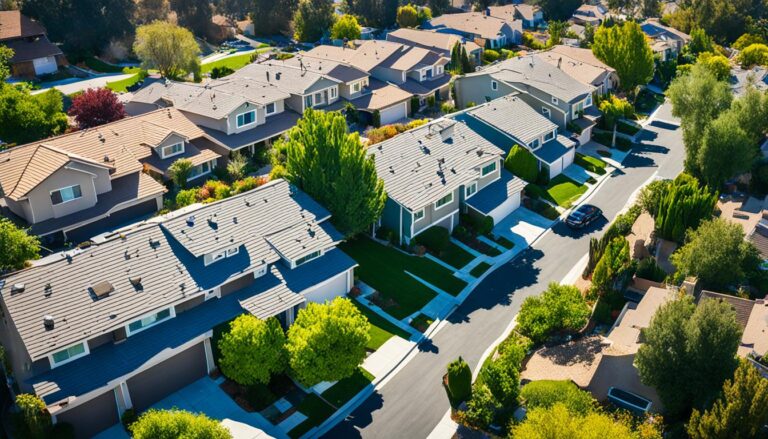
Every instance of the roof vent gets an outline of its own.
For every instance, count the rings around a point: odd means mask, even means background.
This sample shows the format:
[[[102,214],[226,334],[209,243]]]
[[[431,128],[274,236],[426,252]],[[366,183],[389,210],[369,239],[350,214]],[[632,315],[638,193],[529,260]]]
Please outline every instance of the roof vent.
[[[25,284],[23,283],[15,283],[17,284],[13,284],[11,288],[11,295],[23,292],[25,289]]]
[[[114,288],[110,282],[106,281],[102,281],[97,283],[90,287],[91,292],[95,295],[97,299],[100,299],[107,296],[114,291]]]
[[[143,288],[142,284],[141,283],[142,278],[137,276],[138,277],[133,277],[129,278],[129,281],[133,286],[136,290],[142,290]]]
[[[218,221],[215,214],[213,216],[208,219],[208,223],[211,228],[216,229],[217,229],[218,223]]]
[[[50,297],[52,294],[52,287],[50,283],[47,283],[44,288],[44,296],[46,297]]]
[[[43,319],[44,321],[44,326],[47,330],[51,330],[54,329],[54,320],[53,316],[49,315],[45,315]]]
[[[276,80],[278,80],[278,82],[281,78],[281,72],[277,72],[275,75]]]
[[[105,154],[103,159],[105,163],[106,161],[107,163],[111,161],[111,160],[108,154]]]
[[[186,221],[186,224],[191,227],[195,225],[195,216],[189,216]]]

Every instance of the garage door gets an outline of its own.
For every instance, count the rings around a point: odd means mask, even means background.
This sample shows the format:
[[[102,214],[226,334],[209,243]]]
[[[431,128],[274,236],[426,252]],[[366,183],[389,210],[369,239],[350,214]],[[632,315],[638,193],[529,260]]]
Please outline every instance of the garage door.
[[[109,391],[85,403],[57,415],[57,422],[64,422],[70,424],[74,427],[77,438],[89,438],[119,422],[118,414],[114,391]]]
[[[134,408],[138,411],[142,411],[158,401],[199,379],[207,375],[207,367],[204,346],[203,342],[186,350],[167,360],[135,376],[127,381],[129,392]]]
[[[562,167],[563,159],[562,158],[558,159],[549,165],[550,169],[550,179],[551,179],[562,173],[563,165]]]
[[[407,104],[408,103],[404,102],[380,111],[380,115],[381,125],[391,124],[407,117]]]
[[[575,156],[575,148],[571,148],[563,157],[563,169],[567,168],[569,166],[573,163]]]
[[[303,293],[307,300],[311,302],[323,303],[327,300],[332,300],[336,297],[345,295],[349,289],[347,283],[347,272],[344,272],[331,280],[326,284],[310,289]]]
[[[509,197],[506,201],[505,201],[493,210],[488,214],[494,219],[494,224],[498,224],[501,220],[507,216],[515,210],[520,206],[521,198],[520,192]]]
[[[55,58],[51,56],[49,57],[34,59],[33,63],[36,75],[42,75],[51,73],[56,72],[58,68]]]

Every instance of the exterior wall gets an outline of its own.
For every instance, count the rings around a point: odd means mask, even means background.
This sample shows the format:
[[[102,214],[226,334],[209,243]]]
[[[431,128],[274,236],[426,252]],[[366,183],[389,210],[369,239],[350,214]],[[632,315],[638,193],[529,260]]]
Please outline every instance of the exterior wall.
[[[285,106],[286,104],[289,108],[300,114],[303,114],[304,105],[303,96],[299,95],[292,95],[286,100]]]
[[[47,219],[61,217],[94,206],[97,201],[97,195],[93,176],[79,171],[68,169],[65,167],[54,173],[29,193],[28,198],[32,208],[35,223],[43,221]],[[80,185],[82,194],[81,198],[54,206],[52,205],[50,195],[51,191],[76,184]]]
[[[350,100],[360,97],[363,93],[365,87],[368,86],[369,82],[368,78],[364,78],[366,79],[339,84],[339,95],[344,98]],[[352,84],[356,83],[358,82],[362,82],[362,84],[359,92],[352,92]]]
[[[498,86],[498,90],[492,90],[491,85],[491,79],[489,75],[478,75],[476,76],[468,76],[457,78],[455,82],[456,91],[460,108],[465,108],[470,101],[479,104],[507,95],[516,90],[504,83],[497,81]]]
[[[403,71],[380,67],[374,67],[371,72],[372,76],[380,80],[387,82],[392,82],[397,84],[401,84],[405,82],[405,72]]]
[[[179,304],[175,306],[175,310],[176,316],[191,309],[205,302],[205,296],[197,296],[197,297]]]
[[[309,302],[324,303],[337,297],[345,295],[351,289],[350,280],[350,270],[340,274],[326,283],[325,284],[313,287],[303,292],[302,293]]]
[[[11,66],[12,76],[21,77],[35,77],[35,70],[34,65],[32,61],[26,61],[24,62],[13,63]]]
[[[225,284],[220,287],[220,293],[221,297],[222,297],[246,287],[247,287],[253,283],[255,279],[252,273],[249,273],[239,278]]]
[[[140,115],[148,112],[153,111],[159,108],[157,105],[137,102],[126,102],[125,105],[125,110],[128,115],[133,116]]]
[[[552,104],[551,100],[548,101],[544,100],[539,96],[526,94],[527,93],[521,93],[520,98],[529,105],[541,114],[542,114],[542,108],[546,108],[549,109],[550,113],[549,119],[558,125],[559,128],[564,129],[570,119],[561,107],[561,105]]]
[[[4,303],[0,300],[0,304],[2,312],[2,319],[0,319],[0,342],[5,350],[5,354],[13,372],[14,376],[23,393],[32,391],[31,386],[25,384],[27,379],[32,376],[38,371],[33,367],[33,363],[19,335]],[[49,367],[47,359],[45,365],[39,369],[45,369]]]
[[[100,346],[105,345],[112,342],[114,339],[113,333],[109,332],[88,340],[87,342],[89,350],[92,350]]]
[[[110,390],[84,403],[62,413],[56,416],[57,422],[65,422],[70,424],[74,427],[76,438],[89,438],[119,422],[118,411],[114,391]]]
[[[337,82],[326,78],[322,78],[316,82],[311,86],[305,90],[305,94],[318,92],[338,85]]]
[[[256,107],[254,104],[248,103],[244,103],[229,114],[227,118],[228,122],[227,124],[228,128],[223,131],[229,134],[233,134],[243,132],[258,126],[264,124],[265,120],[265,109]],[[241,113],[256,110],[256,118],[254,123],[238,128],[237,127],[237,116]]]
[[[463,190],[463,185],[453,191],[453,202],[443,206],[439,209],[435,210],[434,203],[430,203],[424,207],[424,217],[414,223],[413,232],[413,236],[428,228],[438,221],[442,218],[459,209],[460,201],[460,190]]]
[[[194,123],[200,126],[209,128],[226,133],[227,131],[227,118],[215,119],[192,113],[187,112],[180,110]]]
[[[154,148],[155,154],[159,157],[161,157],[163,147],[171,145],[178,143],[183,142],[185,149],[188,145],[187,141],[181,136],[176,134],[172,134],[162,142],[156,147]]]
[[[28,223],[32,223],[33,218],[32,215],[31,207],[28,200],[15,201],[8,198],[4,198],[4,201],[7,206],[12,212],[20,217],[25,219]]]
[[[481,176],[477,179],[478,185],[478,192],[484,188],[495,181],[500,177],[500,171],[503,166],[502,160],[500,158],[496,160],[497,165],[495,171],[485,176]],[[482,166],[490,164],[489,162]]]

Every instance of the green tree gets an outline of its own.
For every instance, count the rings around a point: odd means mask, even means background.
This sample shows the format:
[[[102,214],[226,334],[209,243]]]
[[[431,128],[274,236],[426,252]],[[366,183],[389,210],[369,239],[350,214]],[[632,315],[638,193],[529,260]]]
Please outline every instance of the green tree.
[[[611,94],[607,99],[602,100],[599,105],[599,110],[602,112],[605,125],[613,130],[613,134],[611,147],[615,147],[616,142],[618,122],[623,118],[628,118],[634,115],[634,106],[625,99],[621,98]]]
[[[670,257],[681,277],[690,276],[697,276],[705,288],[721,291],[736,284],[746,281],[758,268],[761,260],[755,247],[749,242],[744,240],[744,232],[740,225],[718,218],[702,222],[697,229],[688,232],[686,243]]]
[[[691,39],[690,40],[684,49],[684,52],[689,53],[695,57],[702,53],[706,52],[713,53],[715,50],[713,41],[704,30],[699,28],[700,29],[694,29],[690,34]]]
[[[231,156],[226,168],[229,175],[232,180],[238,180],[242,179],[245,175],[246,170],[248,163],[247,159],[241,152],[237,151],[231,154]]]
[[[686,171],[695,175],[698,173],[698,156],[706,128],[719,114],[730,107],[733,96],[728,84],[722,81],[718,81],[714,74],[703,65],[695,64],[689,74],[679,76],[673,80],[666,93],[672,104],[673,115],[680,118],[686,152],[685,166]]]
[[[555,438],[584,439],[601,438],[624,439],[647,438],[654,437],[661,438],[660,433],[653,436],[641,436],[638,432],[633,431],[631,419],[611,416],[610,414],[596,411],[583,415],[572,413],[563,403],[557,403],[547,408],[536,408],[528,412],[524,421],[512,427],[510,437],[517,439],[551,439]]]
[[[314,42],[319,40],[328,32],[334,24],[336,18],[333,0],[300,0],[296,11],[293,18],[294,38],[303,42]]]
[[[756,65],[760,65],[762,66],[768,64],[768,45],[762,44],[752,44],[739,53],[738,60],[743,68],[750,68]]]
[[[242,385],[252,385],[257,383],[268,384],[272,376],[283,372],[287,365],[287,354],[285,349],[286,337],[278,320],[274,317],[266,320],[261,320],[250,314],[243,314],[230,323],[230,330],[224,334],[219,343],[221,354],[219,365],[224,375]]]
[[[0,82],[0,136],[3,142],[21,144],[35,141],[58,134],[63,134],[68,125],[67,117],[63,110],[62,93],[55,89],[51,89],[46,92],[34,95],[25,90],[20,90],[15,87]]]
[[[351,376],[366,357],[366,346],[370,337],[369,332],[370,324],[367,319],[349,299],[339,297],[325,304],[309,303],[307,307],[299,312],[297,319],[288,331],[287,349],[289,356],[289,363],[295,377],[306,386],[311,386],[323,381],[336,381]]]
[[[157,69],[163,77],[175,79],[180,78],[191,72],[199,71],[199,59],[200,49],[191,32],[188,30],[170,23],[158,21],[148,25],[140,26],[136,31],[136,38],[133,48],[145,67]]]
[[[760,35],[755,34],[745,33],[738,38],[732,45],[732,48],[739,50],[743,50],[747,47],[754,44],[766,44],[766,40]]]
[[[726,380],[723,386],[722,394],[712,407],[703,412],[694,409],[687,428],[688,433],[692,439],[746,439],[759,437],[768,421],[768,379],[763,378],[757,369],[746,360],[741,360],[732,379]]]
[[[730,61],[724,55],[714,55],[710,52],[701,52],[696,61],[704,66],[716,77],[718,81],[727,81],[730,76],[730,68],[731,70]]]
[[[742,173],[749,171],[755,158],[757,150],[755,144],[741,127],[738,111],[728,110],[722,114],[707,127],[698,157],[698,166],[703,181],[710,186],[718,188],[728,179]]]
[[[475,383],[472,388],[472,397],[467,403],[467,410],[458,412],[458,417],[465,423],[475,428],[486,430],[493,420],[495,412],[499,405],[490,390],[485,384],[479,383]]]
[[[760,144],[768,131],[768,95],[764,92],[759,90],[753,86],[748,86],[744,93],[738,98],[733,101],[730,110],[735,113],[741,129],[743,129],[749,139],[750,144],[754,147],[755,152],[759,152],[755,146]]]
[[[547,289],[541,296],[532,296],[525,299],[517,318],[517,331],[530,338],[535,342],[542,342],[555,331],[575,331],[580,329],[586,324],[590,314],[590,309],[580,292],[576,287],[569,285],[562,285],[554,282],[549,284]]]
[[[562,39],[566,34],[569,28],[569,23],[565,21],[552,20],[548,22],[548,28],[549,38],[547,42],[547,47],[550,47],[561,44]]]
[[[206,0],[169,0],[171,9],[176,13],[178,24],[182,27],[201,37],[206,38],[211,28],[211,23],[213,12],[212,5]]]
[[[29,260],[39,259],[40,247],[39,239],[33,235],[29,235],[27,231],[19,228],[8,219],[0,216],[0,273],[9,270],[15,270],[23,268]]]
[[[445,13],[451,6],[450,0],[428,0],[427,2],[433,16],[436,17],[441,15]]]
[[[185,188],[189,177],[192,171],[193,165],[189,159],[181,158],[173,162],[168,169],[168,173],[171,179],[178,188]]]
[[[630,262],[629,243],[627,239],[623,236],[618,236],[608,243],[601,258],[595,267],[593,274],[592,283],[593,291],[603,294],[613,290],[616,282],[628,267]]]
[[[542,10],[544,16],[552,20],[566,20],[571,17],[572,13],[582,4],[582,0],[535,0],[533,3],[539,6]]]
[[[549,408],[558,403],[564,404],[571,413],[585,415],[594,410],[597,406],[597,402],[589,392],[580,389],[571,381],[537,380],[529,383],[522,387],[521,396],[528,410],[539,408]]]
[[[458,359],[453,361],[449,364],[447,369],[448,381],[448,389],[451,399],[455,402],[459,402],[466,401],[471,396],[472,374],[468,364],[460,356]]]
[[[654,217],[656,230],[660,237],[678,242],[683,242],[687,229],[696,229],[701,221],[711,218],[717,199],[717,194],[710,191],[708,187],[701,187],[697,179],[687,174],[680,174],[671,184],[667,185],[660,199],[656,216]]]
[[[396,20],[398,25],[403,28],[411,28],[419,26],[421,23],[419,20],[419,15],[418,11],[416,7],[409,3],[409,4],[404,5],[397,8],[397,16]]]
[[[298,5],[298,0],[253,0],[250,18],[255,23],[259,23],[255,26],[255,32],[259,35],[268,36],[284,32],[288,30],[295,11]]]
[[[203,414],[195,414],[187,411],[175,409],[167,410],[149,409],[140,416],[137,421],[130,425],[129,429],[133,439],[173,439],[178,438],[201,439],[231,439],[232,436],[228,429],[215,420],[210,418]]]
[[[736,353],[741,337],[741,328],[737,322],[735,313],[728,303],[715,300],[706,300],[697,307],[690,296],[668,302],[660,307],[643,333],[645,341],[640,347],[635,357],[635,364],[643,383],[655,388],[669,413],[676,415],[684,414],[692,407],[704,407],[714,399],[725,380],[732,375],[736,367]]]
[[[397,11],[399,4],[399,0],[344,0],[342,9],[347,13],[355,16],[366,26],[381,28],[388,28],[395,24]]]
[[[30,394],[23,393],[17,395],[15,401],[20,413],[24,426],[25,431],[23,436],[42,439],[47,437],[52,424],[50,415],[44,402],[38,396]]]
[[[198,194],[199,190],[195,188],[191,189],[181,190],[177,193],[175,200],[176,208],[180,208],[185,207],[198,202]]]
[[[11,72],[10,67],[10,61],[14,54],[13,50],[4,45],[0,45],[0,84],[4,81],[9,77]]]
[[[331,38],[336,39],[340,39],[353,40],[360,39],[361,35],[361,27],[358,23],[357,18],[352,15],[345,14],[336,21],[331,29]]]
[[[580,47],[585,48],[591,48],[594,41],[595,32],[596,32],[595,26],[590,23],[584,23],[584,29],[583,36],[580,42]]]
[[[535,182],[539,174],[538,161],[534,155],[524,147],[516,144],[512,147],[505,160],[505,168],[515,175],[530,183]]]
[[[338,228],[349,237],[365,230],[381,215],[386,199],[383,181],[377,176],[373,158],[367,154],[361,144],[357,133],[349,134],[344,116],[336,112],[326,112],[309,109],[289,132],[286,140],[287,154],[285,166],[288,180],[296,185],[329,209]]]
[[[520,374],[519,372],[520,364],[514,362],[511,358],[502,355],[483,368],[482,375],[482,381],[488,388],[493,396],[499,404],[506,407],[510,407],[516,404],[518,396],[520,392]]]
[[[646,84],[653,78],[654,68],[654,57],[645,35],[639,25],[631,20],[620,25],[616,25],[611,27],[601,26],[595,33],[592,50],[596,57],[615,69],[620,81],[620,87],[624,90],[633,94],[638,86]]]

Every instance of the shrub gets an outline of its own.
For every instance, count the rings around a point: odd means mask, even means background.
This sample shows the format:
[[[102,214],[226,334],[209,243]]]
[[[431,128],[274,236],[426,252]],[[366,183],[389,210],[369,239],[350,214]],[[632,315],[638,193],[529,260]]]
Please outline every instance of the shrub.
[[[139,419],[131,425],[130,430],[134,439],[184,438],[228,439],[232,437],[228,429],[216,421],[203,414],[194,414],[187,411],[174,409],[170,410],[164,410],[150,409],[141,415]]]
[[[499,60],[500,56],[499,52],[496,51],[491,49],[486,49],[483,53],[483,60],[487,63],[492,63],[498,60]]]
[[[180,208],[188,206],[197,202],[198,198],[197,200],[199,189],[186,189],[178,192],[175,199],[176,208]]]
[[[465,401],[471,396],[472,388],[472,373],[467,363],[460,357],[448,365],[448,390],[452,399],[457,402]]]
[[[572,381],[566,381],[543,380],[530,382],[523,387],[520,394],[528,410],[539,408],[549,408],[557,403],[561,403],[565,405],[570,412],[584,415],[592,411],[596,406],[596,402],[589,392],[580,390]]]
[[[223,335],[218,344],[221,354],[219,365],[224,375],[242,385],[268,384],[274,374],[282,373],[285,369],[287,364],[287,355],[285,349],[286,337],[277,319],[261,320],[250,314],[243,314],[231,322],[229,331]]]
[[[485,384],[475,384],[472,389],[472,397],[467,404],[467,410],[458,414],[460,420],[469,426],[483,430],[488,428],[492,421],[498,405],[491,392]]]
[[[756,44],[752,44],[744,49],[739,55],[738,60],[744,68],[749,68],[755,65],[764,65],[768,64],[768,45],[758,43]]]
[[[131,408],[125,410],[121,417],[121,422],[125,429],[129,431],[131,426],[138,418],[137,413],[136,415],[135,409]]]
[[[28,437],[35,438],[42,438],[46,436],[52,425],[51,418],[45,404],[40,398],[35,395],[23,393],[16,396],[15,402],[19,409],[22,421]]]
[[[265,179],[262,177],[255,177],[251,176],[234,182],[231,187],[231,192],[233,195],[249,191],[262,185],[265,184]]]
[[[433,226],[416,236],[415,241],[419,244],[423,245],[434,252],[440,253],[446,249],[450,242],[450,233],[446,228],[438,226]]]
[[[717,194],[710,191],[708,187],[701,187],[697,179],[687,174],[680,174],[671,184],[667,186],[659,202],[658,214],[654,217],[657,231],[662,238],[678,242],[682,242],[688,229],[697,227],[701,221],[712,216],[717,199]]]
[[[512,355],[520,355],[516,352],[523,351],[519,361],[521,362],[527,352],[532,349],[534,344],[531,339],[522,335],[516,331],[513,331],[507,338],[498,345],[497,350],[499,354],[507,356]]]
[[[169,166],[168,171],[171,179],[177,187],[181,188],[185,188],[193,167],[192,162],[188,159],[182,158],[175,161]]]
[[[622,236],[617,236],[607,244],[602,256],[594,269],[592,280],[592,287],[593,291],[601,294],[613,289],[618,280],[625,274],[630,261],[629,244],[627,240]]]
[[[482,381],[488,388],[495,399],[503,406],[509,407],[515,404],[520,391],[520,374],[519,372],[520,364],[515,355],[509,355],[507,356],[501,356],[484,367],[482,374]]]
[[[430,108],[434,108],[436,104],[436,99],[434,95],[429,95],[426,100],[427,106]]]
[[[457,111],[457,109],[453,104],[446,102],[445,102],[441,104],[441,112],[445,114],[448,114],[453,113]]]
[[[534,50],[541,50],[545,48],[544,44],[535,38],[531,33],[527,32],[523,32],[522,39],[522,44],[527,47]]]
[[[586,323],[590,314],[590,309],[580,292],[576,287],[568,285],[562,285],[554,282],[549,284],[548,289],[540,296],[532,296],[525,299],[518,315],[518,331],[536,342],[544,341],[552,332],[564,330],[574,331],[582,328]]]
[[[233,69],[227,66],[217,66],[212,68],[210,75],[211,79],[216,79],[224,77],[234,73]]]
[[[641,260],[637,265],[636,276],[640,278],[647,279],[656,282],[662,282],[666,277],[666,272],[660,267],[659,267],[654,258],[650,257]]]
[[[524,147],[516,144],[511,149],[505,160],[504,164],[506,169],[515,175],[530,183],[535,182],[539,174],[538,161],[534,155]]]
[[[421,106],[419,97],[415,95],[411,97],[410,102],[411,116],[420,109]]]
[[[377,128],[381,126],[381,118],[380,111],[375,109],[372,113],[372,119],[371,117],[372,123],[371,121],[372,125],[373,126]]]
[[[470,101],[466,103],[465,109],[471,108],[477,105],[474,101]]]
[[[232,180],[236,180],[241,179],[245,176],[246,170],[248,163],[247,159],[242,153],[238,152],[234,152],[231,156],[229,161],[227,164],[226,169],[229,176]]]

